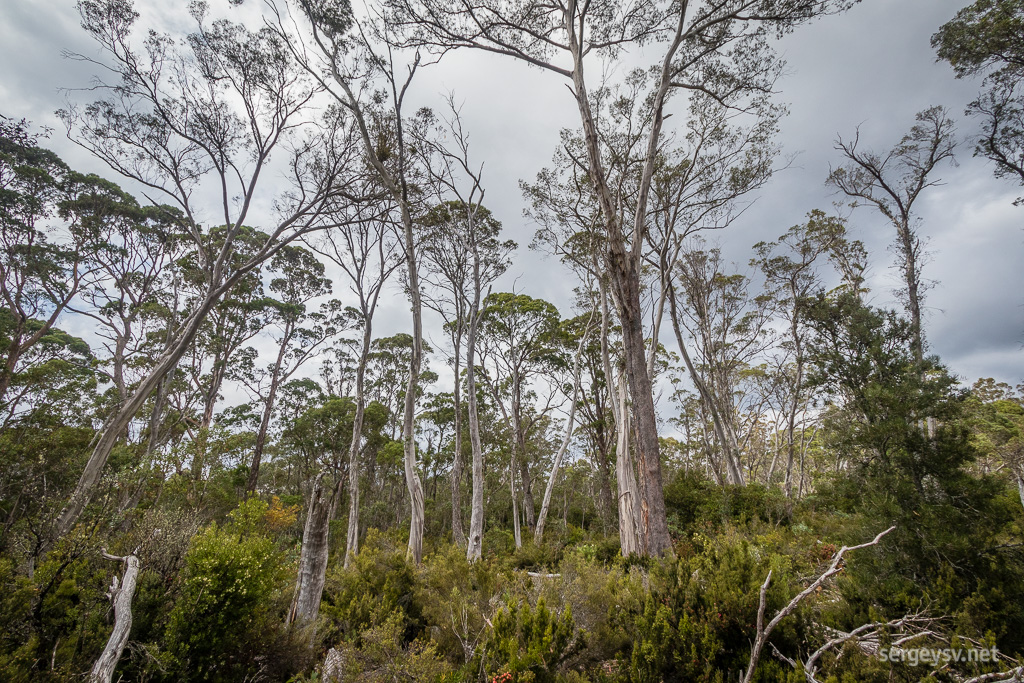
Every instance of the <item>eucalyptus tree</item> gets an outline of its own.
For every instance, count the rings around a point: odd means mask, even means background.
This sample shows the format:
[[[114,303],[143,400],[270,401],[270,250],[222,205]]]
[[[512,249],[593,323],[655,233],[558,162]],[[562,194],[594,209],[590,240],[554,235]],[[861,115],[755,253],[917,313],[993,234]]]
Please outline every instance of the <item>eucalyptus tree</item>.
[[[521,294],[507,293],[492,293],[484,300],[481,315],[481,341],[486,345],[487,381],[492,396],[501,411],[514,440],[511,477],[520,476],[525,519],[531,531],[536,525],[536,509],[532,490],[534,481],[529,468],[528,433],[540,416],[528,412],[528,401],[533,393],[531,387],[541,375],[546,375],[562,361],[558,356],[558,346],[561,342],[560,317],[556,308],[548,302]]]
[[[94,257],[99,245],[104,216],[94,215],[87,207],[73,204],[81,194],[100,193],[103,181],[73,172],[56,154],[38,146],[41,135],[32,133],[27,122],[1,117],[0,122],[0,297],[5,315],[3,365],[0,369],[0,408],[10,410],[7,399],[8,391],[26,353],[48,335],[79,293],[92,285],[96,268]],[[66,230],[59,226],[61,219],[67,222]]]
[[[269,284],[269,290],[274,296],[265,301],[264,313],[267,327],[275,328],[277,333],[270,332],[278,350],[273,362],[263,369],[255,364],[256,351],[250,347],[246,356],[249,361],[241,374],[243,380],[263,404],[246,486],[247,493],[252,495],[256,490],[262,458],[280,386],[287,381],[306,363],[315,356],[349,324],[339,301],[335,300],[324,303],[318,311],[307,311],[310,301],[331,293],[331,282],[325,275],[325,267],[310,251],[298,246],[288,246],[274,255],[269,264],[270,271],[274,275]]]
[[[93,286],[80,290],[77,302],[68,308],[75,313],[87,317],[97,325],[96,332],[103,340],[107,356],[103,364],[110,369],[102,371],[110,380],[116,393],[116,405],[128,400],[131,387],[139,379],[133,376],[148,369],[151,338],[162,336],[167,322],[164,314],[167,301],[164,291],[172,272],[181,272],[174,262],[183,256],[182,235],[177,231],[181,213],[169,206],[140,206],[136,199],[111,183],[93,177],[94,190],[80,195],[76,202],[95,223],[100,246],[94,253],[95,279]]]
[[[567,394],[569,401],[569,411],[566,423],[564,436],[558,450],[555,455],[535,527],[534,540],[538,545],[542,541],[545,524],[550,506],[552,494],[562,466],[562,462],[574,435],[581,383],[582,363],[588,341],[594,327],[596,308],[593,308],[590,313],[562,323],[562,338],[563,346],[571,348],[574,337],[578,338],[575,352],[572,357],[571,368],[568,378],[571,389]]]
[[[456,48],[476,48],[515,59],[566,79],[579,112],[586,154],[582,157],[602,218],[604,265],[619,311],[641,473],[644,552],[659,555],[671,552],[662,488],[657,423],[651,379],[647,363],[641,303],[641,266],[648,233],[648,214],[651,185],[662,144],[667,105],[673,94],[682,91],[694,99],[706,98],[736,111],[753,112],[770,106],[769,94],[781,68],[770,45],[772,39],[819,15],[851,5],[847,0],[792,2],[773,0],[728,0],[724,2],[656,2],[649,0],[592,3],[491,0],[468,4],[452,0],[390,0],[395,19],[407,28],[402,44],[445,51]],[[641,163],[634,175],[632,214],[623,216],[622,204],[609,177],[603,122],[595,113],[592,83],[588,83],[585,65],[600,58],[617,65],[631,48],[645,43],[659,45],[645,102],[644,132],[640,137]]]
[[[468,541],[462,526],[460,486],[462,475],[463,430],[462,425],[462,375],[465,338],[469,335],[475,347],[481,302],[485,294],[481,291],[503,273],[509,264],[508,255],[516,246],[515,241],[500,241],[501,224],[487,209],[478,203],[484,193],[474,186],[469,189],[469,199],[476,204],[467,204],[460,200],[452,200],[433,207],[420,219],[426,231],[422,241],[424,283],[428,286],[423,302],[441,315],[452,347],[454,422],[454,454],[451,482],[453,536],[459,545],[465,547]],[[475,370],[468,367],[475,357],[475,350],[466,349],[467,373]],[[470,444],[474,466],[483,450]],[[468,411],[469,421],[478,421],[476,405]]]
[[[985,156],[996,164],[996,176],[1018,177],[1024,185],[1024,93],[1021,89],[1024,65],[1024,4],[1020,0],[977,0],[961,10],[932,37],[931,42],[939,57],[952,65],[958,78],[986,74],[983,83],[987,88],[979,97],[968,105],[967,114],[982,119],[982,132],[975,143],[975,154]],[[1017,205],[1024,202],[1023,197],[1016,200]]]
[[[484,509],[483,447],[480,431],[476,357],[483,304],[492,284],[509,268],[511,254],[517,246],[513,240],[500,240],[501,224],[484,206],[483,164],[476,166],[471,161],[468,136],[453,98],[450,94],[447,102],[450,114],[432,129],[417,128],[417,143],[425,153],[427,175],[437,196],[450,198],[426,214],[422,221],[427,229],[422,245],[425,281],[442,295],[431,298],[430,305],[441,313],[452,340],[454,355],[455,450],[452,477],[453,534],[458,542],[462,534],[461,506],[459,486],[462,466],[461,385],[460,365],[462,338],[466,338],[466,371],[467,415],[472,463],[472,480],[470,529],[466,542],[467,557],[471,562],[480,559],[482,552]]]
[[[283,438],[302,454],[308,476],[301,478],[311,483],[309,487],[306,521],[303,532],[295,594],[286,621],[304,627],[315,627],[323,590],[329,553],[330,522],[341,499],[345,483],[350,482],[353,473],[348,469],[350,445],[355,439],[354,420],[357,407],[350,397],[331,397],[321,405],[311,405],[287,429]],[[380,404],[373,404],[364,411],[364,432],[369,442],[380,442],[385,438],[382,431],[388,413]]]
[[[719,248],[701,249],[696,246],[682,255],[675,272],[679,287],[673,302],[672,319],[675,332],[679,337],[684,328],[694,340],[696,363],[687,365],[705,401],[713,407],[712,415],[729,483],[742,485],[746,483],[741,456],[746,438],[751,432],[741,433],[739,420],[741,412],[739,386],[743,373],[748,370],[771,343],[768,327],[772,314],[769,297],[749,295],[749,278],[739,273],[727,274]]]
[[[764,275],[768,292],[774,301],[773,305],[786,327],[780,346],[782,353],[776,364],[786,442],[786,467],[783,487],[787,498],[792,496],[793,467],[798,450],[797,429],[799,422],[802,442],[804,425],[801,420],[811,396],[806,386],[807,344],[811,332],[807,318],[808,300],[822,285],[819,269],[820,261],[832,254],[850,253],[845,221],[816,210],[809,213],[807,222],[793,227],[775,241],[757,243],[754,248],[757,255],[751,262]]]
[[[953,123],[944,107],[936,106],[917,113],[917,122],[895,147],[883,154],[861,149],[859,130],[851,141],[837,140],[836,147],[846,159],[843,165],[830,171],[828,182],[853,200],[853,206],[871,205],[892,224],[896,233],[897,266],[901,272],[903,288],[900,293],[909,314],[913,333],[913,352],[919,364],[923,362],[925,341],[922,325],[922,306],[927,283],[921,279],[924,256],[923,241],[919,231],[920,218],[915,215],[915,204],[925,189],[941,183],[932,173],[944,162],[953,161],[956,141]]]
[[[195,481],[201,480],[207,461],[207,445],[224,382],[233,374],[240,359],[239,355],[246,343],[262,332],[267,323],[270,301],[265,295],[263,279],[265,263],[247,272],[210,310],[199,329],[193,344],[179,365],[194,388],[194,395],[201,407],[199,419],[189,427],[193,448],[191,474]],[[185,290],[185,316],[203,301],[206,289],[205,274],[196,265],[198,261],[191,250],[178,261]],[[235,247],[225,264],[228,272],[246,263],[268,238],[263,232],[242,225],[234,237]],[[225,228],[215,228],[206,236],[212,248],[227,234]]]
[[[406,113],[406,96],[423,63],[419,52],[412,54],[393,48],[393,26],[386,12],[375,11],[357,19],[348,0],[297,0],[295,12],[291,12],[288,5],[267,0],[272,14],[267,23],[279,40],[288,45],[291,53],[335,103],[352,117],[368,171],[392,202],[405,256],[405,291],[411,303],[412,342],[403,415],[404,470],[410,505],[410,534],[407,553],[417,564],[421,561],[424,523],[424,494],[418,470],[414,429],[416,404],[423,357],[422,301],[415,218],[422,211],[425,155],[432,153],[416,142],[427,135],[415,132],[431,125],[432,114],[424,108],[412,117]]]
[[[361,469],[359,465],[363,435],[363,422],[366,405],[365,388],[366,372],[371,353],[373,337],[373,321],[380,295],[388,281],[402,262],[399,243],[388,219],[388,210],[381,211],[375,203],[357,205],[352,209],[360,219],[350,225],[326,232],[309,241],[311,248],[339,267],[348,279],[349,288],[358,300],[357,319],[362,331],[358,354],[355,360],[354,385],[355,414],[349,451],[349,509],[345,561],[346,568],[358,551],[359,535],[360,485]]]
[[[61,536],[74,526],[89,500],[118,437],[194,341],[211,309],[245,276],[290,241],[307,232],[330,224],[328,200],[347,194],[351,147],[342,121],[328,118],[321,127],[310,125],[312,99],[317,91],[274,32],[263,26],[254,30],[223,18],[210,22],[204,2],[190,5],[195,27],[186,40],[154,30],[139,42],[134,28],[139,16],[129,0],[83,0],[78,4],[83,27],[98,45],[100,57],[75,56],[98,66],[110,80],[98,79],[90,90],[101,98],[83,108],[72,106],[60,113],[72,138],[123,176],[143,186],[150,195],[182,211],[178,229],[187,237],[203,274],[203,291],[145,377],[104,425],[76,487],[55,526],[54,535]],[[240,230],[257,218],[256,202],[265,205],[266,239],[244,263],[230,264]],[[213,244],[202,224],[223,226],[223,238]],[[273,158],[281,172],[273,174],[275,191],[264,180]]]

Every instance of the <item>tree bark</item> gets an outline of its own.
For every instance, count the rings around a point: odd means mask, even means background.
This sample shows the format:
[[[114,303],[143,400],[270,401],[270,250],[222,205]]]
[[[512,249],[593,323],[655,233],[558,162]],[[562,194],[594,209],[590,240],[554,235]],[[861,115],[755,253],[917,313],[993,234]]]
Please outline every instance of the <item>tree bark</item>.
[[[356,410],[353,422],[352,438],[349,453],[349,481],[350,501],[344,566],[348,569],[354,556],[358,553],[360,500],[359,459],[362,437],[362,429],[365,412],[365,398],[364,394],[365,370],[371,347],[372,331],[371,316],[364,316],[364,330],[359,363],[357,367],[355,390]]]
[[[480,560],[482,556],[483,518],[484,516],[484,486],[482,445],[479,425],[477,391],[475,373],[475,356],[481,299],[479,252],[474,243],[474,297],[467,342],[467,406],[472,455],[472,492],[470,529],[467,541],[467,559],[472,562]]]
[[[462,450],[461,379],[460,374],[462,319],[456,323],[459,328],[453,336],[455,349],[454,366],[453,400],[455,412],[454,421],[454,437],[453,460],[450,485],[451,489],[452,517],[452,528],[453,540],[459,548],[465,548],[467,542],[461,514],[461,484],[463,472]]]
[[[403,421],[403,443],[405,476],[410,499],[410,532],[407,555],[417,565],[421,564],[424,527],[424,497],[422,485],[416,469],[417,465],[416,445],[414,435],[415,405],[422,359],[422,308],[411,215],[407,204],[404,200],[401,205],[408,275],[409,294],[412,307],[413,329],[413,347],[411,351],[410,370],[405,399]]]
[[[589,333],[589,328],[585,333],[578,346],[573,371],[573,392],[571,398],[570,412],[567,423],[565,435],[553,462],[552,469],[543,499],[542,504],[535,529],[534,538],[535,543],[539,545],[542,540],[545,523],[548,513],[554,486],[558,476],[565,453],[570,443],[575,424],[578,392],[580,381],[580,362]]]
[[[132,624],[132,602],[141,566],[139,559],[134,553],[124,557],[116,557],[104,553],[104,558],[126,563],[125,572],[120,582],[115,574],[112,582],[109,595],[113,604],[114,616],[114,627],[103,651],[94,664],[90,673],[90,683],[110,683],[119,660],[128,641]]]
[[[296,624],[300,626],[314,626],[318,615],[325,579],[329,550],[329,524],[334,515],[344,479],[340,477],[331,492],[326,493],[323,484],[324,473],[320,472],[314,480],[303,534],[296,588],[286,624]]]
[[[617,422],[616,464],[616,476],[618,488],[618,502],[620,541],[620,552],[623,557],[642,554],[643,550],[639,529],[640,500],[638,495],[629,444],[630,420],[624,378],[620,375],[618,383],[618,401],[620,418]]]

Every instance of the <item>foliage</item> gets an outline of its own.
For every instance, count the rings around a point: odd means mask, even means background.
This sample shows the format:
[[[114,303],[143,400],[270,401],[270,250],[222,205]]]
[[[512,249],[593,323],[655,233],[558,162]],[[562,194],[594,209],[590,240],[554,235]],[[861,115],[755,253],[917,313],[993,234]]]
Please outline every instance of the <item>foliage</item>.
[[[196,536],[186,557],[182,577],[181,595],[169,619],[166,639],[167,645],[182,673],[194,680],[215,681],[237,680],[258,670],[274,635],[279,615],[275,614],[284,586],[284,562],[272,539],[262,531],[268,507],[264,502],[252,499],[240,505],[232,514],[230,522],[224,526],[212,525]]]

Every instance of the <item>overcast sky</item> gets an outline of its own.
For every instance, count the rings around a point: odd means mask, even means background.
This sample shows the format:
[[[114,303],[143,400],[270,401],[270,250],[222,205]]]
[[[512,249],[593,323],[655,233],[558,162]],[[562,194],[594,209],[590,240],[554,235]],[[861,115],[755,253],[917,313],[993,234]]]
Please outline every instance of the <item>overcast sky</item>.
[[[823,184],[830,165],[841,162],[833,147],[837,135],[850,136],[859,125],[863,146],[881,150],[891,147],[913,125],[915,113],[932,105],[946,105],[958,120],[961,139],[975,129],[962,112],[981,84],[956,80],[947,64],[936,62],[928,38],[966,2],[962,0],[867,0],[846,13],[805,26],[784,40],[781,51],[788,64],[788,75],[779,83],[780,100],[791,106],[779,139],[785,154],[797,154],[793,166],[775,176],[751,208],[734,226],[713,236],[730,259],[746,265],[752,244],[777,237],[815,208],[829,210],[838,198]],[[989,163],[972,157],[970,143],[960,147],[957,167],[945,166],[938,173],[945,183],[920,199],[921,230],[927,237],[930,256],[923,277],[935,283],[927,298],[926,334],[931,348],[967,383],[988,375],[1014,384],[1024,381],[1024,267],[1024,208],[1011,205],[1024,189],[993,177]],[[567,315],[574,280],[559,264],[527,249],[535,228],[522,216],[523,202],[517,183],[549,164],[561,128],[579,125],[571,95],[559,77],[482,53],[457,53],[426,72],[413,93],[414,106],[440,106],[440,94],[452,90],[460,103],[475,157],[485,163],[486,203],[521,247],[512,268],[500,286],[550,300]],[[66,103],[60,88],[87,86],[93,68],[61,58],[62,49],[94,55],[70,0],[11,0],[0,7],[0,113],[55,128],[48,145],[74,167],[116,179],[108,169],[66,140],[53,112]],[[892,228],[865,207],[850,215],[851,235],[865,242],[870,252],[869,282],[876,305],[891,305],[898,278],[892,267]],[[408,330],[408,308],[400,296],[389,297],[376,329],[386,334]],[[166,21],[184,21],[184,2],[164,3],[139,2],[140,13],[151,14],[150,6]]]

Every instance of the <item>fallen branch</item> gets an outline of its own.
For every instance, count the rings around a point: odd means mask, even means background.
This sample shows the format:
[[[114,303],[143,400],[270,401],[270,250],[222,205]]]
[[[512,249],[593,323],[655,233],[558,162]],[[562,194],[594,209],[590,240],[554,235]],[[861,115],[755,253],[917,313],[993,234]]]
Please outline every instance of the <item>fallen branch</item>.
[[[842,571],[842,559],[847,552],[860,549],[878,544],[883,537],[895,529],[894,526],[879,533],[872,541],[852,547],[843,546],[833,558],[828,568],[804,590],[796,596],[765,626],[764,622],[766,605],[766,594],[772,578],[772,571],[770,571],[760,589],[755,640],[752,646],[749,664],[742,678],[742,683],[751,683],[762,651],[770,634],[781,620],[793,612],[804,599],[815,591],[827,580]]]

